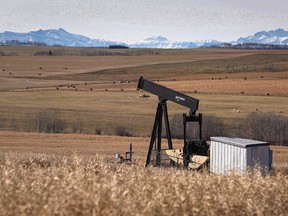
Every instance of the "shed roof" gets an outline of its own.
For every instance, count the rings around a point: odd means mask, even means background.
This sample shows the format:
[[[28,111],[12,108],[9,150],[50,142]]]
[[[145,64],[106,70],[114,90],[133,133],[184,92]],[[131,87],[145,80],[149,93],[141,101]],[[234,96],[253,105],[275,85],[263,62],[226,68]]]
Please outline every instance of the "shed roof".
[[[222,137],[211,137],[211,141],[214,141],[223,143],[240,147],[245,148],[257,146],[262,145],[269,145],[269,143],[261,141],[254,140],[241,138]]]

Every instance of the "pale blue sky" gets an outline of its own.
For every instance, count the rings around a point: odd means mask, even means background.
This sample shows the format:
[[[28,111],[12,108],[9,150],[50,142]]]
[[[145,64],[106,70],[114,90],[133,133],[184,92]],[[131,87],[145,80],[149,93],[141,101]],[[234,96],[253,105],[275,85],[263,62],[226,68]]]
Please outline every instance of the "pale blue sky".
[[[282,28],[288,30],[288,0],[170,0],[56,0],[0,0],[0,32],[7,31],[27,32],[42,29],[57,29],[61,27],[70,32],[87,36],[96,39],[105,39],[131,43],[138,41],[151,36],[156,36],[160,35],[174,41],[192,41],[202,39],[216,39],[222,41],[229,41],[238,39],[241,36],[247,36],[262,30],[274,30],[278,28]]]

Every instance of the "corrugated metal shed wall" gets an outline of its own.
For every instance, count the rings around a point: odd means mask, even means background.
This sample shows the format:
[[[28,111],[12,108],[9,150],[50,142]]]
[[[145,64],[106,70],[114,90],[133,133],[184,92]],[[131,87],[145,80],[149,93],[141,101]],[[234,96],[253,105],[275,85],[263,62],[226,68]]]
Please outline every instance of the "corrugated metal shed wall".
[[[247,159],[246,154],[246,149],[231,145],[228,145],[224,143],[213,141],[211,142],[210,159],[210,172],[215,173],[224,174],[230,171],[244,172],[245,171],[247,167],[247,162],[246,164]]]
[[[272,155],[269,148],[268,143],[246,139],[237,138],[217,137],[211,137],[210,156],[210,172],[212,173],[225,174],[232,171],[243,173],[250,167],[254,167],[256,164],[263,168],[269,169],[271,165],[272,161]]]

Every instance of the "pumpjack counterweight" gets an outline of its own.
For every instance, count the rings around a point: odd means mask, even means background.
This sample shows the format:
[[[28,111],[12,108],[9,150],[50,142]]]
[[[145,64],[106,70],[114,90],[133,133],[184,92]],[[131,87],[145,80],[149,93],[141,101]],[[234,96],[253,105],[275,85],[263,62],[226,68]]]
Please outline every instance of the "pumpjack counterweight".
[[[160,166],[161,162],[161,153],[162,123],[162,119],[164,116],[164,122],[166,131],[166,135],[168,143],[168,147],[169,151],[173,150],[172,140],[168,116],[167,105],[167,101],[171,101],[178,104],[189,108],[189,115],[183,114],[184,134],[184,145],[187,150],[186,132],[186,123],[191,121],[195,122],[199,122],[200,128],[202,123],[202,114],[196,115],[196,111],[198,110],[199,100],[192,97],[168,88],[147,80],[142,77],[140,77],[137,88],[137,90],[141,89],[151,93],[158,96],[159,99],[155,118],[154,125],[152,131],[150,143],[145,166],[149,166],[151,159],[151,155],[153,148],[156,153],[156,166]],[[174,164],[176,160],[171,159],[171,163]],[[201,128],[200,129],[200,140],[201,138]],[[184,156],[190,158],[188,154]],[[189,164],[189,161],[183,164]],[[183,157],[182,161],[184,161],[184,157]]]

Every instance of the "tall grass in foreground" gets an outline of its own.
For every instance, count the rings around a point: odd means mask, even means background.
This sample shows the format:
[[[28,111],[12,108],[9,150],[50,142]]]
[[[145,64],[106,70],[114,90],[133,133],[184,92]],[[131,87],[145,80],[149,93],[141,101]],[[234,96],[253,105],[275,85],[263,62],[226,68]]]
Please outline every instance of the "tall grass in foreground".
[[[258,172],[244,176],[233,174],[226,176],[213,176],[203,173],[194,173],[183,170],[148,168],[143,167],[137,159],[134,165],[114,164],[99,156],[80,155],[64,156],[30,153],[17,153],[0,153],[0,215],[288,215],[288,176],[278,171],[271,176],[262,177]]]

